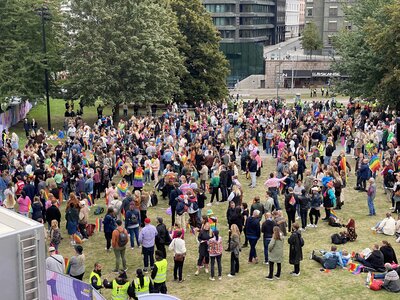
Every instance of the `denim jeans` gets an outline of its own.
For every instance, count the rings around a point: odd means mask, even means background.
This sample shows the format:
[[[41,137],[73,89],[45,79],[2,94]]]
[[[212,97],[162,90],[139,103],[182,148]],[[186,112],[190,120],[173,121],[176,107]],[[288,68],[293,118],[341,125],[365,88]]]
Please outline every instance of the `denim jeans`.
[[[271,240],[271,238],[265,238],[263,239],[264,247],[264,262],[268,262],[268,247]]]
[[[142,251],[144,262],[144,268],[146,268],[146,270],[149,266],[149,260],[150,262],[150,266],[151,268],[154,264],[154,246],[150,247],[142,247]]]
[[[279,203],[278,196],[278,188],[269,188],[269,190],[271,193],[271,197],[272,197],[274,201],[274,205],[276,210],[281,210]]]
[[[143,180],[144,184],[152,182],[151,181],[151,175],[150,170],[145,170],[144,173],[144,178]]]
[[[324,165],[329,165],[332,157],[330,156],[324,156]]]
[[[254,257],[255,258],[257,257],[256,246],[258,239],[256,238],[248,237],[248,241],[250,245],[249,260],[250,263]]]
[[[219,256],[210,256],[211,263],[211,267],[210,274],[212,278],[214,277],[215,269],[215,260],[217,261],[218,273],[218,277],[221,277],[222,275],[222,266],[221,261],[222,255],[217,255]]]
[[[133,249],[134,246],[134,239],[136,238],[137,245],[140,246],[139,239],[139,227],[135,227],[137,228],[127,228],[127,230],[130,236],[130,244]]]
[[[374,204],[374,199],[370,196],[368,196],[368,203],[369,213],[370,215],[374,215],[376,214]]]

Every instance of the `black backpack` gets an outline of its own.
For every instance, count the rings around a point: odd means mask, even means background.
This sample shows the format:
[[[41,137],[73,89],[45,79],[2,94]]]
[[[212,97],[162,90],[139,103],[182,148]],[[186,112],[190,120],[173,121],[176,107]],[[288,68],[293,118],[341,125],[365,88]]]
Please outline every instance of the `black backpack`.
[[[128,242],[128,235],[123,231],[124,230],[120,231],[118,229],[119,233],[118,246],[120,247],[124,247]]]
[[[156,193],[153,193],[151,196],[151,202],[152,206],[156,206],[158,203],[158,199]]]
[[[178,201],[178,203],[176,207],[176,211],[177,215],[182,216],[185,211],[185,203],[182,201]]]
[[[331,240],[333,244],[337,245],[344,244],[347,242],[347,238],[343,235],[337,234],[338,233],[331,235]]]
[[[94,215],[99,215],[103,213],[104,213],[104,207],[99,206],[97,207],[96,208],[94,212]]]

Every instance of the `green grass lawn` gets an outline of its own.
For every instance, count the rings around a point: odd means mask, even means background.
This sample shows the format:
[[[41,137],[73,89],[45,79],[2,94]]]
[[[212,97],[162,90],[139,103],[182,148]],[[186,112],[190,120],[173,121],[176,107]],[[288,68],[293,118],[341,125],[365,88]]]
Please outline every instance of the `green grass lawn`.
[[[247,263],[249,248],[243,249],[240,258],[240,273],[234,278],[228,278],[230,262],[230,255],[227,251],[223,253],[223,280],[210,282],[207,275],[203,272],[198,276],[194,276],[197,258],[197,244],[194,236],[190,234],[184,235],[188,251],[184,267],[184,276],[186,281],[182,284],[172,282],[173,262],[171,252],[168,256],[169,267],[167,287],[170,293],[182,299],[242,299],[246,298],[261,299],[266,296],[270,299],[319,299],[323,297],[327,299],[343,299],[349,297],[357,297],[361,299],[397,299],[398,295],[392,294],[384,291],[374,292],[366,288],[364,284],[366,274],[353,275],[346,270],[335,270],[329,273],[323,273],[319,272],[320,266],[316,262],[309,260],[309,254],[314,249],[330,249],[330,236],[340,229],[330,227],[325,223],[321,222],[318,228],[308,229],[303,235],[305,242],[303,250],[304,259],[301,265],[301,276],[296,278],[289,275],[293,268],[288,262],[288,246],[284,248],[285,258],[282,267],[282,273],[281,280],[269,282],[264,279],[267,274],[267,266],[260,263],[256,265]],[[349,218],[355,218],[358,237],[356,242],[346,244],[342,247],[350,251],[359,251],[367,247],[371,248],[373,243],[379,243],[383,239],[387,239],[394,245],[396,252],[400,254],[399,244],[395,244],[393,237],[387,237],[373,234],[370,229],[384,214],[390,206],[382,191],[378,192],[376,204],[378,216],[374,217],[366,217],[368,212],[366,194],[357,192],[352,189],[355,180],[354,175],[349,177],[349,186],[345,191],[345,204],[342,210],[338,212],[341,220],[346,223]],[[87,280],[92,266],[95,261],[100,261],[104,266],[103,274],[109,279],[116,275],[110,271],[114,268],[115,260],[114,255],[105,251],[105,241],[103,233],[97,233],[83,245],[85,250],[87,266],[84,280]],[[244,188],[244,200],[250,204],[254,195],[264,196],[264,189],[261,183],[266,179],[266,175],[274,168],[274,161],[268,158],[262,176],[258,180],[257,188],[251,190],[247,188],[248,181],[241,177]],[[127,252],[128,273],[129,279],[133,279],[136,268],[142,267],[142,259],[139,248],[132,250],[128,247]],[[220,221],[219,228],[223,238],[226,242],[228,237],[225,215],[227,203],[212,206]],[[170,217],[166,215],[167,202],[160,199],[158,207],[150,208],[148,213],[154,224],[156,215],[164,218],[166,224],[170,225]],[[73,249],[66,238],[61,247],[61,254],[68,256],[73,255]],[[263,247],[261,239],[256,247],[260,262],[263,262]],[[62,222],[64,237],[68,238],[64,229],[66,222]],[[91,220],[94,224],[95,217],[91,210]],[[110,297],[109,291],[104,291],[105,297]],[[99,204],[104,205],[104,199]]]
[[[226,251],[222,256],[223,274],[222,281],[209,282],[208,277],[203,271],[199,276],[194,276],[198,252],[196,238],[190,234],[185,235],[186,245],[188,250],[184,268],[185,283],[180,284],[172,281],[173,263],[171,251],[167,254],[169,263],[167,284],[169,293],[183,299],[295,299],[343,299],[347,298],[370,299],[399,299],[399,295],[389,293],[385,291],[374,292],[366,288],[364,282],[367,274],[353,275],[346,270],[334,270],[329,273],[321,273],[319,264],[309,259],[309,255],[313,249],[327,249],[331,246],[330,235],[337,232],[341,229],[329,227],[326,223],[320,222],[318,228],[308,229],[303,235],[305,242],[303,250],[304,259],[301,264],[301,276],[294,278],[288,274],[294,269],[288,262],[288,244],[285,242],[284,257],[281,280],[268,281],[264,279],[267,274],[267,266],[260,263],[256,265],[247,263],[249,248],[243,249],[240,258],[240,273],[234,278],[228,278],[230,263],[230,254]],[[400,257],[400,244],[396,244],[393,237],[373,234],[370,228],[379,220],[383,218],[391,205],[383,194],[380,178],[378,181],[379,187],[376,200],[377,217],[367,217],[368,210],[366,194],[354,191],[355,178],[352,174],[349,178],[348,188],[344,191],[345,199],[345,205],[338,213],[341,220],[346,223],[349,218],[355,218],[358,237],[357,241],[345,245],[339,249],[345,248],[349,251],[359,251],[385,239],[391,242]],[[105,235],[101,232],[96,234],[83,244],[86,261],[86,272],[83,280],[87,280],[95,261],[102,262],[104,278],[112,279],[116,274],[111,272],[115,264],[114,254],[105,252]],[[263,199],[265,192],[263,184],[267,176],[275,167],[275,160],[269,158],[264,161],[264,168],[261,176],[258,180],[256,189],[247,188],[249,181],[242,176],[240,178],[244,188],[244,201],[250,204],[254,196],[258,195]],[[143,266],[142,257],[139,249],[132,250],[128,247],[127,252],[128,275],[130,280],[134,279],[135,270]],[[53,127],[57,129],[62,128],[64,111],[64,100],[52,100],[51,105]],[[219,227],[221,235],[226,243],[228,236],[228,231],[225,217],[226,213],[227,203],[212,206],[214,212],[220,220]],[[159,206],[149,209],[148,214],[154,225],[156,215],[164,218],[166,224],[170,226],[170,217],[164,212],[169,205],[159,197]],[[65,227],[64,215],[62,219],[62,230],[64,239],[60,247],[61,254],[66,257],[71,257],[74,253],[74,249],[70,246]],[[28,117],[37,119],[40,126],[46,127],[46,105],[38,105],[30,113]],[[84,119],[91,125],[95,120],[97,111],[93,108],[86,108],[84,112]],[[9,130],[18,132],[23,146],[25,136],[21,123]],[[257,251],[260,262],[263,262],[263,247],[261,239],[257,246]],[[91,209],[90,223],[95,223],[94,209]],[[110,300],[110,289],[102,293]],[[105,206],[104,198],[97,204]],[[65,211],[65,202],[61,208],[63,215]]]

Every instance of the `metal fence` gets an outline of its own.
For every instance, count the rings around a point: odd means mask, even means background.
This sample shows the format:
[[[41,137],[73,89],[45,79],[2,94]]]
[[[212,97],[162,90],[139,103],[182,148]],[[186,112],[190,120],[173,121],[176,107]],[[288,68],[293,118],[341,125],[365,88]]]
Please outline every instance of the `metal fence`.
[[[57,299],[80,300],[105,300],[105,298],[99,293],[89,284],[79,280],[66,275],[51,271],[47,270],[46,269],[47,288],[47,299],[50,300]]]

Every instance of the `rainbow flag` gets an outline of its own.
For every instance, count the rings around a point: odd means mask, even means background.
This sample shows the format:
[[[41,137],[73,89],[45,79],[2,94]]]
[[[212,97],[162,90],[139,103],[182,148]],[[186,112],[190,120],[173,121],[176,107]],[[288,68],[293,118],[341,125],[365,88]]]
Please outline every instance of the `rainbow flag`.
[[[123,163],[122,159],[120,158],[119,157],[115,164],[115,168],[117,171],[122,167]]]
[[[29,201],[28,208],[28,212],[31,213],[33,212],[32,208],[31,201]]]
[[[103,219],[101,218],[96,218],[95,225],[96,230],[99,232],[103,231],[102,230]]]
[[[337,219],[338,217],[336,212],[332,209],[330,209],[330,217],[334,217],[332,218]]]
[[[379,159],[377,155],[373,155],[375,156],[372,156],[369,162],[369,166],[370,170],[374,173],[380,169],[381,168],[381,164]]]
[[[123,182],[121,181],[117,186],[117,190],[119,195],[121,198],[125,197],[126,193],[128,190],[128,184],[127,182]]]
[[[91,198],[94,197],[90,194],[89,193],[87,198],[88,206],[92,206],[93,199]]]
[[[70,262],[68,258],[64,258],[65,266],[65,273],[68,274],[70,273],[70,269],[71,267]]]

